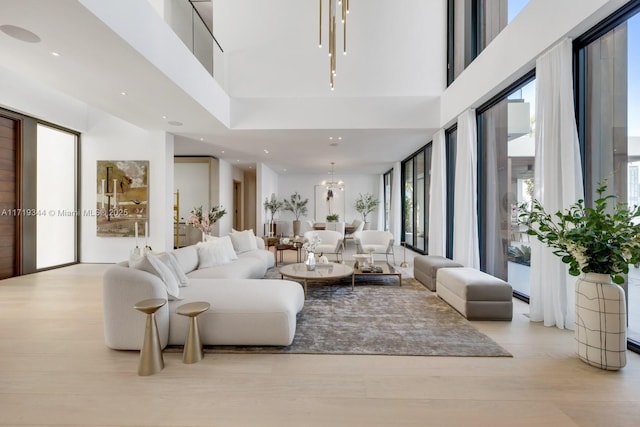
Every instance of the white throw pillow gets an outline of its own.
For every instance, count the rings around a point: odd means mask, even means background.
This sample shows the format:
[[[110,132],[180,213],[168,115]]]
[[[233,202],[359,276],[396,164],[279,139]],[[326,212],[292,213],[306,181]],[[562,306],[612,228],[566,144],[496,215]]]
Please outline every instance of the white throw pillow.
[[[236,253],[241,253],[253,250],[257,250],[257,244],[253,230],[254,229],[249,229],[241,232],[237,231],[232,231],[229,235]]]
[[[181,267],[179,262],[176,257],[173,253],[169,253],[169,261],[171,265],[172,265],[179,283],[181,287],[185,287],[190,285],[190,280],[188,276],[184,273]]]
[[[208,268],[228,263],[231,261],[226,255],[222,243],[218,241],[213,241],[205,243],[199,243],[197,246],[199,263],[198,264],[198,269]]]
[[[231,238],[227,235],[228,236],[219,237],[211,236],[208,241],[213,242],[217,242],[221,245],[224,252],[226,256],[230,261],[237,260],[238,258],[233,245]]]
[[[188,277],[184,274],[178,263],[176,258],[170,253],[162,253],[156,255],[159,260],[166,266],[168,267],[180,287],[184,287],[189,285],[190,281]]]
[[[145,256],[138,256],[130,258],[129,267],[134,268],[148,272],[160,278],[165,285],[169,301],[170,300],[180,300],[179,293],[179,285],[177,280],[169,268],[153,254],[148,254]]]

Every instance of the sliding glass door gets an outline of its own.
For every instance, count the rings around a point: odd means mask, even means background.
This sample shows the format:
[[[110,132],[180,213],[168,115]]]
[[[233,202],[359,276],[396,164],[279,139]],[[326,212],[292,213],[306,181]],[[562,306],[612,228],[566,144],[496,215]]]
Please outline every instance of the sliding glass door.
[[[593,203],[598,182],[607,178],[610,193],[615,194],[620,202],[624,202],[631,206],[640,205],[640,78],[640,1],[629,2],[619,13],[603,23],[593,32],[584,36],[576,41],[578,92],[579,130],[584,149],[584,163],[587,205]],[[631,266],[625,288],[628,300],[628,339],[640,346],[640,268]]]
[[[420,253],[428,253],[428,223],[429,201],[430,181],[431,159],[431,143],[430,143],[402,162],[402,177],[404,185],[403,204],[403,222],[404,240],[407,246]]]

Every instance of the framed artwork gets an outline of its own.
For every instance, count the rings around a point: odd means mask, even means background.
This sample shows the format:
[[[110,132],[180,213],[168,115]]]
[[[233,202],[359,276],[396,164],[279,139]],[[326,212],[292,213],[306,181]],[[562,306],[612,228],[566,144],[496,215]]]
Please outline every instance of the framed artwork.
[[[148,232],[148,183],[149,161],[130,161],[97,161],[97,203],[96,207],[97,229],[97,237],[138,237],[138,231],[142,237]]]
[[[333,189],[329,189],[324,185],[315,185],[315,220],[318,222],[326,222],[326,216],[330,214],[339,214],[339,221],[345,221],[345,192],[344,187]]]

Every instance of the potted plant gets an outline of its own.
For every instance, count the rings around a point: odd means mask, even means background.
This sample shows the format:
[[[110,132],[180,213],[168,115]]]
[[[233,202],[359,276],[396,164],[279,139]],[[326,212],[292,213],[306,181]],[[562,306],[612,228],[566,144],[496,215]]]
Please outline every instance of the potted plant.
[[[527,233],[546,245],[569,266],[569,274],[575,276],[584,275],[576,281],[576,326],[575,331],[579,357],[587,363],[605,369],[619,369],[626,364],[625,352],[626,346],[626,311],[624,290],[617,285],[624,283],[624,275],[628,273],[630,265],[640,262],[640,225],[635,225],[640,213],[640,208],[629,209],[625,204],[619,203],[611,207],[607,205],[614,195],[604,196],[607,186],[606,180],[598,184],[597,195],[593,208],[585,207],[584,200],[580,200],[561,213],[548,214],[537,200],[533,200],[531,210],[520,214],[519,220],[529,226]],[[609,354],[618,354],[619,358],[602,356],[605,352]]]
[[[367,216],[377,208],[379,204],[379,200],[370,193],[365,193],[364,195],[360,193],[358,197],[355,202],[355,207],[356,211],[362,215],[363,221],[365,224],[364,229],[368,229]]]
[[[270,199],[268,198],[265,200],[264,205],[265,210],[269,210],[271,214],[271,218],[269,222],[269,228],[268,233],[269,237],[274,236],[276,232],[275,227],[274,217],[277,212],[282,208],[284,203],[276,199],[275,194],[272,194]]]
[[[293,222],[293,232],[294,236],[299,236],[300,232],[300,217],[307,214],[307,205],[310,199],[306,198],[303,200],[298,192],[294,192],[290,197],[290,199],[284,199],[284,210],[292,212],[296,219]]]
[[[226,214],[226,210],[224,210],[221,205],[212,207],[204,216],[203,210],[203,206],[195,207],[191,210],[190,215],[186,223],[200,230],[203,236],[203,242],[206,238],[206,235],[210,233],[213,226],[216,222]]]
[[[339,220],[339,214],[330,214],[326,216],[326,221],[329,222],[338,222]]]

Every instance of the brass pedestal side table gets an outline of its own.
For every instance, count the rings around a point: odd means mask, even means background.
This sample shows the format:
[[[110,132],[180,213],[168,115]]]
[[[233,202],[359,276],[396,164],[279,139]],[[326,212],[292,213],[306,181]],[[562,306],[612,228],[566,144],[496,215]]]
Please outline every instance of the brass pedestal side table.
[[[200,336],[198,328],[197,316],[210,308],[210,304],[207,302],[193,302],[179,306],[176,310],[176,314],[187,316],[189,317],[189,325],[187,335],[185,341],[183,353],[183,363],[190,364],[198,362],[204,357]]]
[[[146,323],[144,339],[140,354],[140,358],[138,368],[138,375],[143,376],[152,375],[161,371],[164,367],[161,344],[155,316],[155,312],[167,303],[167,299],[157,298],[141,300],[134,305],[135,309],[146,314]]]

